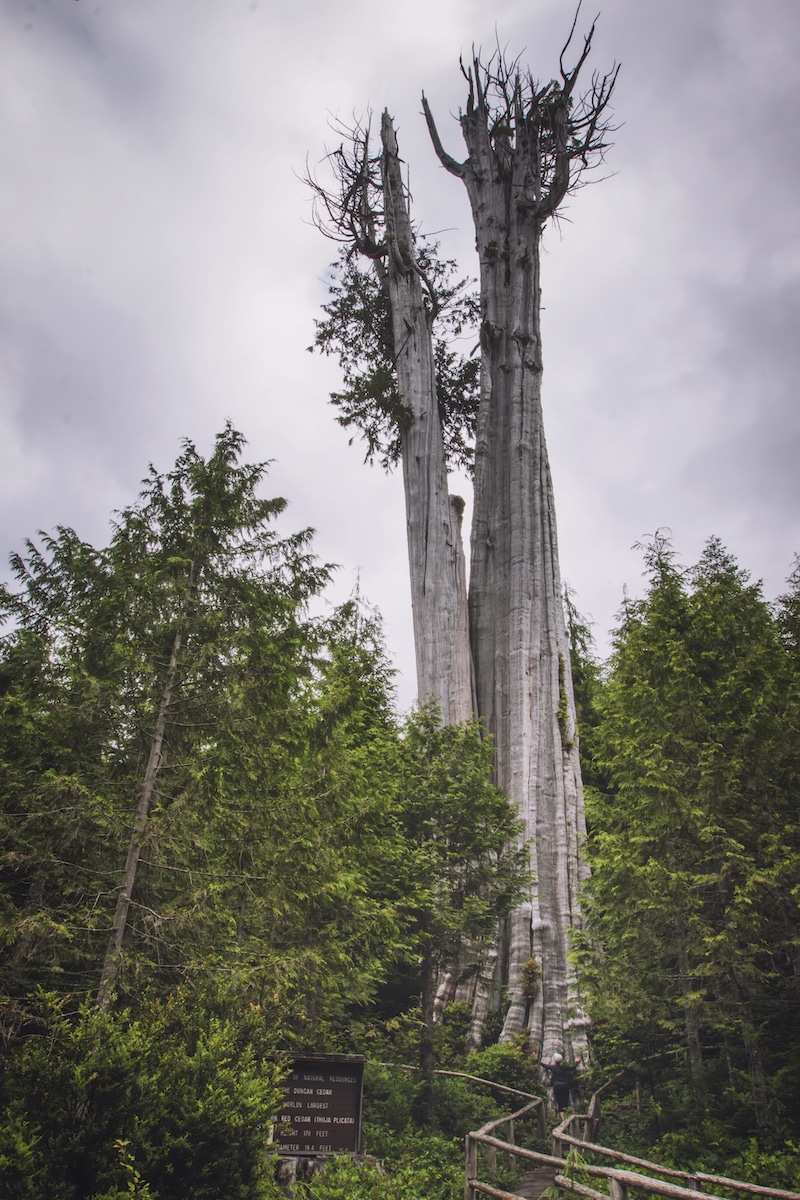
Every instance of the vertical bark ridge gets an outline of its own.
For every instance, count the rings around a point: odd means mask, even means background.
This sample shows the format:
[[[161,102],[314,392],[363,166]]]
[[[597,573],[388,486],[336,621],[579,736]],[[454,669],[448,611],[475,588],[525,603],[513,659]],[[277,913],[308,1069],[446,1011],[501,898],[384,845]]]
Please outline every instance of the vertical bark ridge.
[[[399,393],[410,415],[401,439],[419,702],[437,700],[444,723],[463,722],[475,713],[475,694],[468,625],[466,571],[461,532],[463,502],[449,496],[443,441],[438,406],[430,323],[421,276],[413,255],[413,235],[392,120],[386,111],[382,119],[382,171],[386,233],[388,251],[385,280],[390,302]]]
[[[470,157],[457,168],[469,194],[475,223],[481,276],[482,362],[481,410],[478,429],[470,591],[470,617],[479,712],[495,741],[497,782],[509,794],[524,821],[535,879],[530,895],[509,920],[498,963],[504,964],[509,1000],[502,1036],[509,1038],[529,1024],[535,1048],[545,1059],[558,1049],[584,1049],[585,1041],[575,978],[569,964],[570,931],[581,923],[578,894],[582,874],[579,851],[583,814],[568,644],[561,592],[553,493],[542,419],[539,248],[542,224],[533,207],[516,203],[521,193],[530,194],[530,174],[525,155],[489,135],[489,117],[483,94],[477,87],[461,123]],[[542,974],[539,993],[532,1002],[522,983],[522,968],[533,955]]]

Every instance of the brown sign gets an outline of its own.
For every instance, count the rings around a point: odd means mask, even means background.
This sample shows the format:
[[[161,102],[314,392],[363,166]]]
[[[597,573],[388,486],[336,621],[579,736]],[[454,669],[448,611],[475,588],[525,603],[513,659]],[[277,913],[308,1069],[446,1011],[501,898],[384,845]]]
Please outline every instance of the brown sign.
[[[284,1101],[278,1119],[281,1124],[279,1153],[289,1155],[359,1152],[360,1144],[361,1108],[364,1061],[362,1056],[320,1055],[294,1058],[292,1073],[283,1085]]]

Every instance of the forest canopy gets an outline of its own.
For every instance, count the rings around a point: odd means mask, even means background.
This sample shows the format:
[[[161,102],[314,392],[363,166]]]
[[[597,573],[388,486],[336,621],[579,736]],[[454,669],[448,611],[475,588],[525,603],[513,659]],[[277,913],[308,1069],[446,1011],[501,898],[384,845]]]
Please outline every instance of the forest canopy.
[[[138,501],[114,516],[109,545],[96,549],[66,527],[32,541],[11,561],[16,583],[0,592],[5,631],[0,642],[1,972],[6,1120],[0,1127],[0,1180],[18,1195],[87,1196],[138,1170],[162,1197],[188,1172],[210,1194],[256,1196],[270,1183],[264,1148],[280,1101],[281,1051],[334,1048],[392,973],[414,979],[421,958],[433,967],[467,940],[477,948],[513,904],[526,874],[513,844],[517,822],[507,800],[489,781],[491,749],[474,723],[443,728],[433,709],[398,719],[379,620],[355,598],[321,618],[310,613],[332,570],[314,559],[309,529],[285,537],[275,529],[285,501],[260,497],[266,466],[243,462],[244,437],[227,424],[207,459],[188,440],[168,473],[150,468]],[[209,1078],[213,1095],[196,1108]]]
[[[588,857],[592,871],[586,897],[587,929],[579,956],[591,997],[597,1051],[603,1056],[642,1059],[676,1053],[686,1065],[684,1102],[698,1119],[692,1147],[698,1154],[711,1135],[703,1116],[713,1113],[732,1129],[788,1130],[800,1106],[800,1043],[795,1016],[800,1000],[798,901],[800,894],[800,690],[798,624],[800,565],[795,564],[786,593],[772,604],[717,538],[710,539],[696,565],[683,568],[668,536],[663,531],[642,546],[647,583],[643,598],[624,601],[609,662],[578,689],[585,706],[587,779]]]
[[[210,1195],[269,1197],[275,1189],[265,1141],[281,1100],[282,1053],[292,1050],[366,1052],[369,1143],[392,1163],[423,1128],[439,1130],[420,1161],[441,1197],[456,1193],[460,1169],[444,1147],[492,1112],[432,1078],[435,1064],[469,1069],[537,1088],[526,1039],[494,1046],[503,1016],[485,1022],[482,1052],[463,1058],[470,1012],[457,1002],[435,1017],[431,983],[467,944],[474,955],[528,884],[516,813],[490,781],[492,746],[474,722],[444,726],[434,705],[398,718],[379,618],[356,598],[319,618],[309,610],[331,573],[314,558],[311,533],[279,534],[283,500],[260,498],[266,468],[242,462],[243,436],[227,425],[206,459],[187,441],[170,472],[148,471],[139,500],[115,516],[108,546],[93,548],[66,527],[30,541],[12,563],[16,582],[2,591],[0,766],[3,842],[0,871],[3,1064],[0,1183],[17,1197],[183,1196],[187,1179]],[[730,1173],[743,1136],[754,1139],[739,1168],[791,1186],[797,1166],[787,1139],[800,1108],[798,1005],[800,568],[794,567],[786,593],[773,604],[714,538],[695,566],[683,568],[667,536],[660,534],[642,547],[648,587],[641,599],[625,599],[608,663],[594,660],[586,626],[568,605],[589,819],[586,924],[577,952],[590,1006],[594,1080],[637,1063],[653,1099],[637,1126],[609,1112],[610,1129],[632,1150]],[[420,1063],[420,1084],[387,1075],[383,1059]]]

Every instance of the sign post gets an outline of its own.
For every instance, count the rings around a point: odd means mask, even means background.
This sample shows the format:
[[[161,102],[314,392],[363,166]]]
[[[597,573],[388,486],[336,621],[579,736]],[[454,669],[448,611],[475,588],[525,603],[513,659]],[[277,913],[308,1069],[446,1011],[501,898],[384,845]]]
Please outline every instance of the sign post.
[[[361,1119],[364,1061],[363,1056],[347,1055],[295,1055],[292,1072],[283,1085],[284,1102],[278,1118],[282,1128],[278,1148],[280,1155],[293,1156],[359,1152],[361,1143]]]

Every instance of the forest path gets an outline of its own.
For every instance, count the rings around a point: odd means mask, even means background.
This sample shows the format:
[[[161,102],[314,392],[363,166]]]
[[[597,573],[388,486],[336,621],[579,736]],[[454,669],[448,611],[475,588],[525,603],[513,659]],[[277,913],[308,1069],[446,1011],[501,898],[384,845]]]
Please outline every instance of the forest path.
[[[541,1166],[526,1172],[515,1186],[515,1193],[526,1200],[537,1200],[546,1189],[554,1185],[556,1168],[548,1166]]]

